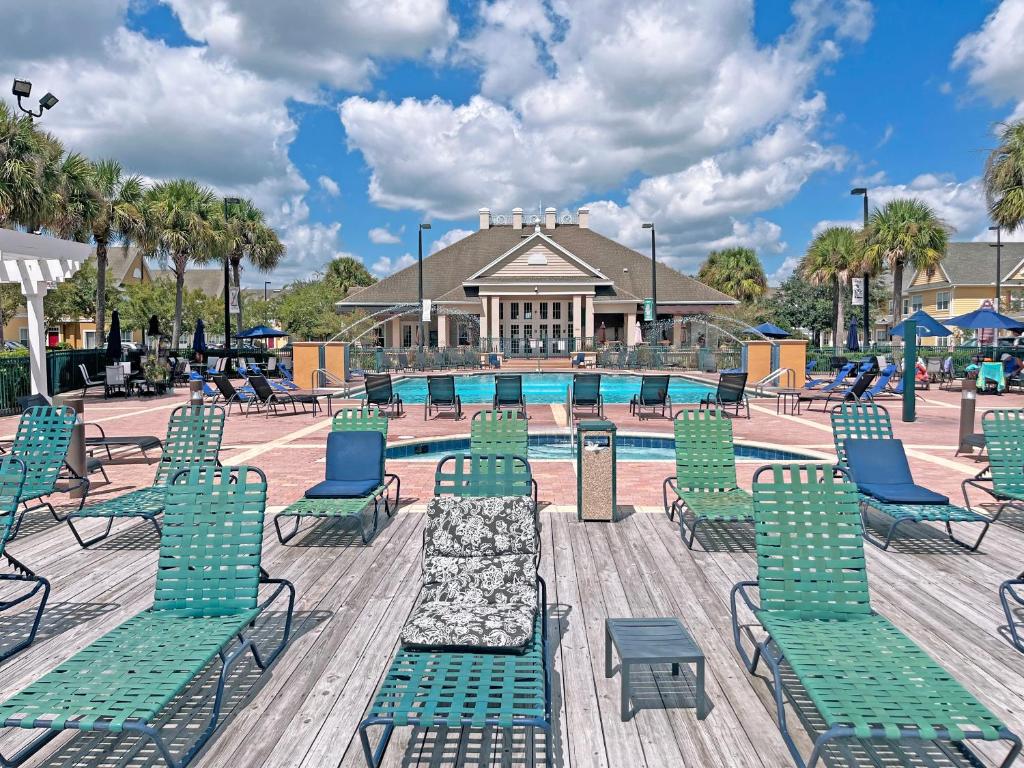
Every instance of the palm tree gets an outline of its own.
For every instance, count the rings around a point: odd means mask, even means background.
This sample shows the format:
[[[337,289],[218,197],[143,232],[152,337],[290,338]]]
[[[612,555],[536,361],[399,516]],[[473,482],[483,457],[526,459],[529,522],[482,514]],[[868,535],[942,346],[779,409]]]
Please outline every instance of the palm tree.
[[[856,232],[852,228],[840,226],[834,226],[821,231],[811,242],[800,265],[801,274],[811,283],[815,285],[831,284],[833,288],[833,343],[837,345],[845,324],[844,311],[844,288],[848,283],[853,272],[863,265],[862,249]]]
[[[41,130],[26,116],[20,116],[4,103],[0,103],[0,227],[23,226],[33,231],[50,222],[55,210],[59,210],[60,198],[60,170],[63,148],[59,141]]]
[[[737,299],[746,304],[752,303],[761,297],[767,289],[767,279],[762,265],[752,248],[735,247],[711,252],[698,271],[698,279],[705,284]]]
[[[51,195],[52,203],[49,208],[47,219],[42,223],[60,236],[80,242],[87,242],[92,234],[92,224],[101,211],[101,201],[95,182],[94,166],[86,157],[77,153],[70,153],[63,156],[58,166],[54,170],[54,188]]]
[[[1000,137],[1000,144],[991,153],[987,159],[984,176],[985,189],[989,212],[992,219],[998,225],[1011,232],[1024,224],[1024,119],[1005,125]]]
[[[93,171],[94,181],[100,202],[99,208],[92,222],[92,235],[95,241],[97,262],[96,333],[97,343],[102,344],[105,338],[106,280],[108,246],[111,241],[121,241],[127,249],[133,241],[143,236],[145,224],[143,209],[145,186],[142,178],[137,175],[125,176],[119,163],[115,160],[102,160],[94,165]]]
[[[376,280],[361,262],[349,256],[342,256],[334,259],[327,264],[323,280],[337,289],[343,298],[352,287],[368,286],[374,284]]]
[[[278,266],[285,253],[285,248],[272,228],[266,224],[262,211],[254,206],[250,200],[242,200],[239,204],[232,207],[225,222],[222,214],[218,221],[223,251],[228,254],[232,273],[231,281],[238,295],[239,309],[236,321],[238,329],[242,330],[242,300],[240,288],[241,262],[245,257],[258,272],[271,272]]]
[[[903,274],[906,266],[919,271],[930,271],[935,269],[945,255],[949,234],[947,226],[925,202],[915,198],[897,198],[874,210],[869,218],[867,227],[862,233],[867,271],[875,273],[887,268],[891,271],[893,281],[892,322],[894,326],[903,320],[902,310]]]
[[[217,200],[212,190],[188,179],[178,179],[156,184],[145,194],[145,232],[143,240],[146,255],[161,258],[169,264],[176,277],[176,289],[172,344],[177,344],[180,335],[183,306],[184,277],[189,263],[208,261],[212,254],[219,253],[216,234],[213,224],[217,214]]]

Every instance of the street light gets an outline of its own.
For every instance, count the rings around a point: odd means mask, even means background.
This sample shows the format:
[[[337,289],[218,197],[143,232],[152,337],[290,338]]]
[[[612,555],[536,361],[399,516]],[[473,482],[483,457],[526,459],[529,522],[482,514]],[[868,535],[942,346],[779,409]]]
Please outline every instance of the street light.
[[[229,255],[225,252],[224,259],[224,304],[225,338],[226,373],[230,373],[231,361],[231,345],[230,341],[231,335],[230,306]],[[234,197],[225,197],[223,201],[225,224],[229,220],[230,206],[237,206],[241,204],[241,199]]]
[[[268,299],[268,289],[270,285],[270,281],[265,281],[264,284],[264,301],[266,302]]]
[[[423,351],[425,328],[423,318],[423,306],[424,302],[423,283],[423,231],[431,229],[431,223],[420,223],[418,230],[418,295],[420,316],[419,325],[419,352]]]
[[[871,344],[871,337],[869,321],[869,283],[870,275],[866,268],[863,277],[863,316],[865,339],[865,348]],[[851,195],[863,197],[863,226],[865,230],[868,225],[869,212],[868,189],[864,187],[858,187],[850,190]],[[893,325],[897,324],[895,316],[893,319]]]
[[[1001,301],[1001,226],[997,226],[989,227],[989,231],[996,231],[996,242],[988,244],[992,247],[996,248],[996,266],[995,289],[996,300],[995,311],[1001,311],[1000,303]]]
[[[39,107],[38,111],[34,111],[23,106],[22,99],[30,97],[32,86],[30,81],[15,78],[13,82],[12,93],[17,98],[17,104],[20,110],[32,118],[37,118],[41,117],[44,111],[52,109],[59,101],[52,93],[48,92],[39,100]]]
[[[642,224],[642,229],[650,229],[651,233],[651,256],[652,262],[651,277],[652,299],[652,329],[657,321],[657,292],[656,269],[656,249],[655,226],[653,222],[646,222]],[[652,344],[654,340],[652,335]]]

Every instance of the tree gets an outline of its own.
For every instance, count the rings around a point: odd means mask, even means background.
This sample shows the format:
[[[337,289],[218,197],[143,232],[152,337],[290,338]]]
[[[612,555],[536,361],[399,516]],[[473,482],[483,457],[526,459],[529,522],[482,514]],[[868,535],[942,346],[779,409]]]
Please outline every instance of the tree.
[[[87,243],[92,234],[92,225],[101,208],[101,201],[95,184],[94,167],[86,157],[77,153],[68,153],[62,158],[56,171],[55,187],[49,214],[40,224],[46,226],[61,237]]]
[[[57,169],[63,149],[57,140],[34,125],[29,117],[18,114],[4,102],[0,102],[0,226],[8,227],[21,225],[33,230],[50,219],[59,194]]]
[[[869,272],[876,273],[887,267],[891,271],[893,284],[892,307],[893,326],[902,321],[903,274],[907,266],[919,271],[930,271],[935,269],[944,257],[948,241],[948,229],[929,205],[916,198],[897,198],[874,210],[869,218],[867,228],[862,231],[865,261]]]
[[[106,302],[106,286],[108,247],[112,241],[121,241],[127,249],[132,242],[143,235],[145,222],[143,211],[145,188],[142,178],[137,175],[124,175],[120,164],[115,160],[102,160],[93,166],[93,177],[99,201],[99,207],[92,221],[92,235],[96,243],[97,273],[98,277],[96,299],[96,324],[98,344],[105,338]]]
[[[218,220],[219,235],[224,239],[223,248],[228,255],[232,273],[232,283],[238,293],[239,311],[237,315],[237,328],[242,329],[242,298],[240,282],[241,263],[244,258],[259,272],[271,272],[278,266],[285,253],[285,248],[272,228],[265,222],[263,213],[248,200],[243,200],[228,211],[228,219],[224,221],[223,214]]]
[[[341,318],[335,310],[335,303],[341,299],[337,289],[323,281],[300,281],[289,286],[282,292],[277,300],[277,317],[282,327],[289,335],[298,340],[322,340],[330,338],[339,332],[343,326]]]
[[[190,263],[204,262],[216,257],[218,253],[218,245],[213,224],[217,207],[215,195],[212,190],[188,179],[177,179],[156,184],[145,196],[145,219],[144,249],[147,255],[162,258],[175,274],[175,306],[171,337],[175,343],[181,337],[185,273]]]
[[[736,247],[711,252],[700,268],[697,278],[703,283],[745,303],[752,303],[761,297],[767,289],[767,280],[763,267],[754,250],[749,248]]]
[[[371,285],[377,282],[361,262],[351,257],[344,256],[333,259],[326,267],[324,280],[340,292],[339,300],[345,296],[352,287],[362,287]]]
[[[14,317],[17,313],[19,309],[24,303],[24,299],[19,285],[14,283],[0,283],[0,351],[5,341],[5,327]]]
[[[863,264],[862,249],[857,234],[852,228],[840,226],[826,228],[812,240],[801,263],[800,273],[814,285],[828,285],[833,293],[833,310],[834,314],[833,333],[833,340],[840,340],[844,327],[844,306],[845,289],[853,272],[858,271]]]
[[[90,259],[84,262],[76,273],[70,278],[56,285],[53,289],[49,290],[44,298],[44,317],[48,324],[55,325],[67,319],[95,318],[98,280],[96,261]],[[105,303],[114,308],[118,308],[121,296],[117,288],[113,287],[113,277],[108,273],[107,278],[108,282],[105,291]],[[98,342],[101,347],[104,342]]]
[[[767,320],[789,330],[800,328],[806,329],[812,333],[815,344],[819,345],[821,332],[828,329],[832,326],[834,315],[833,301],[834,293],[830,286],[822,285],[813,285],[797,271],[780,285],[771,297],[764,302]]]
[[[259,299],[254,299],[246,302],[246,315],[251,326],[262,325],[271,326],[277,318],[277,299],[271,299],[267,300]]]
[[[178,304],[178,293],[176,281],[166,278],[160,278],[155,280],[125,285],[119,309],[123,328],[146,331],[150,318],[155,315],[162,330],[166,333],[166,329],[171,328],[176,316]],[[185,288],[181,294],[180,334],[189,335],[193,333],[198,319],[203,318],[209,332],[217,333],[216,320],[221,303],[219,298],[210,296],[198,290]],[[173,336],[172,346],[177,344],[178,336]],[[222,333],[223,325],[222,318],[219,327]]]
[[[984,182],[989,212],[992,219],[998,225],[1011,232],[1024,224],[1024,119],[1004,125],[1000,138],[1000,143],[990,154],[985,165]]]

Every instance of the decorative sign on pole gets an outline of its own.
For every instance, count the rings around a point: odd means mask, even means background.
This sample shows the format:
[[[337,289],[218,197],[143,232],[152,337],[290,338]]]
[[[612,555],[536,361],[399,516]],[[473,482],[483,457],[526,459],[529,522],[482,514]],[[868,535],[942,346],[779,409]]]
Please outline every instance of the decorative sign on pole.
[[[239,297],[239,290],[233,286],[229,290],[229,312],[236,314],[240,312]]]
[[[653,298],[645,298],[643,304],[644,322],[650,322],[654,320],[654,302]]]
[[[423,301],[421,317],[421,322],[429,322],[431,318],[432,300],[424,298]]]
[[[864,278],[860,277],[861,278],[852,278],[852,306],[864,306]]]

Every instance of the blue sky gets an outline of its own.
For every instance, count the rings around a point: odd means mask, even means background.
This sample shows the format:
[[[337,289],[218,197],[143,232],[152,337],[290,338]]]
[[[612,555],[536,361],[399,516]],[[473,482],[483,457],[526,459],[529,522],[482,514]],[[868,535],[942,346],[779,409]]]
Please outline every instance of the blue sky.
[[[474,229],[479,205],[498,211],[552,205],[569,212],[588,204],[594,228],[643,250],[647,244],[639,222],[653,218],[659,229],[659,255],[685,271],[694,271],[710,248],[736,244],[754,246],[776,281],[790,271],[817,227],[859,219],[859,202],[847,194],[855,183],[871,187],[873,203],[912,193],[929,200],[963,240],[984,237],[987,224],[978,179],[998,121],[1024,114],[1024,2],[816,0],[752,3],[747,0],[694,0],[688,3],[591,0],[487,0],[483,2],[311,0],[296,10],[270,0],[44,0],[14,5],[22,45],[0,52],[8,70],[60,95],[62,101],[45,122],[67,145],[95,156],[113,156],[150,178],[194,175],[224,194],[245,194],[263,206],[289,246],[289,263],[270,279],[280,282],[311,276],[336,254],[354,255],[382,276],[415,256],[417,222],[432,220],[428,249]]]

